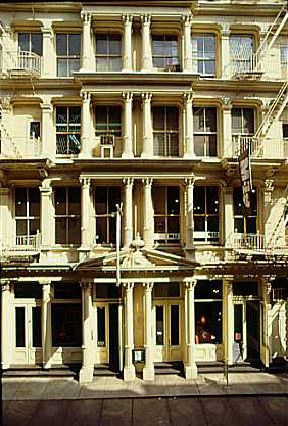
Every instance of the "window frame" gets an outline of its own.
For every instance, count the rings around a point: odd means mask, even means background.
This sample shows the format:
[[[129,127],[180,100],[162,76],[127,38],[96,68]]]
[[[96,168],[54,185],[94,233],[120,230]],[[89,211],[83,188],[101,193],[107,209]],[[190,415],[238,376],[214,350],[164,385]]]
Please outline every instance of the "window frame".
[[[248,216],[245,215],[244,210],[242,198],[242,191],[241,187],[233,187],[233,224],[234,232],[246,235],[249,234],[255,234],[257,233],[258,211],[259,213],[258,202],[258,197],[257,190],[251,194],[254,194],[251,198],[251,212],[252,214],[254,209],[257,212]],[[243,225],[242,227],[243,231],[239,231],[235,224],[235,220],[242,221]],[[239,203],[238,207],[242,210],[242,214],[236,214],[235,209],[236,208],[235,203],[237,202]],[[255,228],[254,232],[246,232],[250,229],[253,230],[252,220],[256,221],[255,222]],[[248,223],[251,222],[251,225]]]
[[[56,67],[57,77],[60,78],[73,78],[73,73],[79,71],[81,66],[81,58],[82,54],[81,43],[81,33],[79,32],[56,32],[55,36],[55,40],[56,62]],[[79,37],[80,45],[79,54],[69,54],[69,38],[70,36],[74,36],[76,35],[80,36]],[[58,54],[57,49],[57,37],[59,36],[66,36],[66,54]],[[66,71],[65,75],[60,75],[59,70],[59,62],[57,61],[65,61],[66,67]],[[78,59],[79,63],[78,69],[74,69],[71,66],[72,61],[76,61]]]
[[[194,106],[193,109],[193,129],[194,147],[195,145],[195,136],[203,136],[203,155],[198,155],[196,152],[196,148],[195,151],[195,155],[198,157],[210,157],[214,158],[218,157],[218,122],[219,112],[217,106]],[[207,125],[206,120],[207,110],[209,109],[214,109],[216,113],[216,118],[215,122],[216,126],[216,131],[209,131],[206,129]],[[203,119],[202,117],[203,125],[203,131],[195,131],[195,124],[194,115],[196,111],[197,110],[202,110],[203,112]],[[212,142],[213,140],[213,136],[215,137],[216,145],[216,155],[209,155],[210,145],[210,137],[212,137]]]
[[[22,52],[29,52],[30,54],[32,53],[40,57],[44,56],[43,55],[43,34],[39,31],[30,31],[24,32],[21,31],[17,32],[17,38],[18,50]],[[28,50],[23,50],[21,49],[19,37],[21,35],[28,35],[29,39],[28,42],[29,46]],[[39,36],[40,36],[41,43],[40,44],[40,51],[41,53],[34,51],[33,47],[33,43],[32,39],[34,34],[36,34]]]
[[[180,44],[179,39],[180,41],[179,35],[175,34],[171,34],[163,33],[165,34],[152,33],[151,38],[151,46],[152,60],[153,68],[160,70],[165,70],[170,67],[179,67],[180,71],[181,63]],[[173,55],[172,56],[172,52],[167,54],[166,53],[167,48],[169,45],[169,41],[173,42],[173,38],[177,40],[177,56]],[[154,47],[154,43],[156,38],[161,39],[162,45],[163,43],[162,50],[163,54],[155,54]],[[163,66],[159,66],[155,64],[155,60],[160,60],[163,59]],[[171,62],[168,60],[171,59]],[[168,46],[164,46],[167,44]]]
[[[17,242],[17,237],[24,237],[26,240],[28,246],[30,237],[34,236],[41,232],[41,208],[40,191],[38,187],[23,187],[17,186],[19,187],[15,187],[14,194],[14,212],[15,228],[16,244]],[[26,214],[22,216],[16,215],[17,191],[18,189],[26,190],[26,198],[25,202],[26,210]],[[39,201],[39,215],[30,215],[30,210],[31,198],[30,191],[38,191]],[[26,234],[19,234],[17,230],[17,222],[25,220],[27,230]],[[39,221],[39,229],[37,229],[36,234],[34,233],[31,234],[31,222],[35,222]]]
[[[167,244],[179,245],[181,240],[181,201],[180,186],[156,186],[152,188],[152,193],[153,207],[154,205],[154,200],[157,195],[157,190],[159,194],[159,188],[164,191],[164,213],[155,213],[155,208],[153,208],[154,214],[153,213],[154,225],[154,239],[162,244],[169,245]],[[173,214],[175,213],[168,213],[169,209],[168,206],[169,202],[168,197],[168,190],[172,188],[178,190],[178,197],[179,213]],[[169,232],[169,222],[170,218],[178,218],[178,232]],[[164,220],[164,232],[155,232],[157,219],[161,219],[159,223]],[[157,234],[159,235],[163,235],[163,238],[156,238]],[[175,238],[168,238],[168,236],[174,234]]]
[[[81,120],[82,110],[81,106],[77,105],[72,105],[68,106],[64,105],[55,105],[55,117],[56,139],[56,156],[69,155],[79,155],[81,148]],[[71,109],[76,109],[77,107],[80,111],[79,118],[79,123],[70,122]],[[62,108],[66,109],[66,123],[57,123],[57,118],[60,114],[56,110]],[[66,131],[60,131],[57,129],[66,127]],[[71,127],[76,129],[71,131]],[[72,143],[72,138],[75,139]],[[63,140],[64,137],[67,140]],[[73,149],[71,148],[73,145]]]
[[[116,32],[114,33],[107,33],[96,32],[94,37],[95,43],[95,54],[96,72],[117,72],[122,71],[123,65],[123,38],[122,34]],[[97,53],[97,37],[105,39],[106,37],[106,53]],[[121,51],[114,54],[110,52],[111,48],[110,44],[114,40],[112,39],[120,41]],[[102,68],[103,64],[99,67],[99,60],[105,60],[104,69]],[[117,59],[118,57],[119,62],[115,68],[113,61],[113,59]]]
[[[53,191],[55,206],[54,220],[55,222],[55,244],[62,246],[74,246],[76,247],[81,245],[81,188],[76,186],[72,187],[64,187],[60,186],[58,187],[54,187],[54,193]],[[76,189],[79,190],[79,214],[69,214],[69,191],[75,191]],[[56,214],[56,191],[65,189],[65,214]],[[71,242],[69,239],[69,222],[75,219],[79,221],[79,228],[78,233],[79,240],[75,240]],[[56,241],[60,238],[57,238],[57,220],[65,220],[65,242]],[[77,236],[76,231],[75,234]],[[75,230],[75,225],[74,228]]]
[[[192,47],[192,57],[193,69],[202,76],[213,77],[217,77],[217,71],[216,66],[217,68],[217,36],[213,33],[192,33],[191,39]],[[205,52],[205,44],[204,40],[209,38],[213,38],[214,46],[214,52]],[[198,55],[198,44],[196,39],[203,38],[202,46],[203,44],[202,53],[199,57]],[[206,62],[213,62],[213,73],[206,72]],[[202,64],[202,69],[204,72],[199,72],[199,63]],[[208,57],[210,53],[213,57]],[[195,43],[195,48],[193,47]]]
[[[255,50],[255,38],[254,34],[250,33],[232,33],[229,38],[229,46],[230,62],[232,66],[233,72],[235,74],[247,73],[252,71],[252,67],[253,65],[252,60],[252,56]],[[251,51],[247,52],[246,57],[244,53],[245,49],[244,40],[248,39],[252,40],[251,41]],[[232,47],[232,40],[236,41],[234,40],[238,39],[243,41],[238,42],[238,46]],[[243,44],[242,49],[240,53],[240,44]],[[233,52],[234,48],[237,53]],[[238,47],[238,51],[237,51],[237,47]]]
[[[122,136],[122,127],[123,111],[121,106],[119,105],[99,105],[101,104],[94,106],[94,123],[95,135],[96,137],[107,136],[119,137],[120,139]],[[106,120],[105,127],[101,124],[99,129],[99,124],[97,124],[97,108],[100,109],[106,109],[105,113],[106,117]],[[111,112],[111,111],[116,108],[120,113],[120,118],[119,122],[111,120],[111,115],[113,118],[113,112]],[[104,130],[101,130],[102,126],[103,126]]]
[[[220,199],[221,195],[219,186],[215,185],[208,185],[206,186],[195,186],[193,192],[194,205],[193,208],[193,214],[194,228],[193,237],[194,243],[199,244],[203,244],[220,245],[220,218],[221,210],[220,212],[221,201]],[[207,189],[212,188],[218,190],[218,213],[209,213],[208,204],[208,200]],[[197,207],[195,200],[196,200],[196,196],[195,191],[200,190],[200,189],[204,190],[204,213],[195,213],[195,210]],[[208,223],[210,218],[218,218],[218,231],[208,231]],[[197,231],[195,228],[195,219],[199,217],[204,219],[204,231]],[[199,233],[199,236],[196,234]]]
[[[160,105],[156,105],[152,107],[152,116],[153,138],[153,156],[158,157],[180,157],[180,148],[179,144],[180,138],[180,111],[178,106],[169,105],[167,106]],[[167,112],[168,109],[172,110],[173,109],[177,110],[178,120],[177,119],[178,126],[173,129],[169,129],[169,121],[167,117],[168,113]],[[159,130],[155,129],[155,120],[156,116],[155,111],[158,109],[163,111],[163,129]],[[175,147],[173,141],[173,136],[175,136]],[[160,135],[160,142],[158,142],[158,138]],[[162,136],[163,138],[163,142],[161,142]]]

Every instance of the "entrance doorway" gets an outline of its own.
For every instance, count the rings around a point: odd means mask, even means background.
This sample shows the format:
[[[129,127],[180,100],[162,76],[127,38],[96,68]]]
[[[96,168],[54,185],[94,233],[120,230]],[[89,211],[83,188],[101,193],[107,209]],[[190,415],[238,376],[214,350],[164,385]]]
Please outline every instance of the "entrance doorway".
[[[118,305],[114,304],[109,304],[109,366],[112,371],[117,372],[119,371],[119,349],[118,351],[119,346],[118,325]]]
[[[29,302],[25,303],[17,304],[14,307],[14,356],[13,363],[21,365],[35,365],[42,362],[42,338],[41,315],[41,305],[36,302]]]
[[[168,301],[159,302],[154,303],[154,320],[155,342],[155,357],[154,362],[181,361],[181,356],[180,350],[181,346],[181,320],[180,322],[181,314],[181,307],[180,303]]]

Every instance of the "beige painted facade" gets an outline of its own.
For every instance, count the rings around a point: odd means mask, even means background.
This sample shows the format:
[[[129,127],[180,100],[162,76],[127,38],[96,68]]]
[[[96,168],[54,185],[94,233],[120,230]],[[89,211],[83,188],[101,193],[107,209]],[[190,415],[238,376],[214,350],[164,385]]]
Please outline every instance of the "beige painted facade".
[[[268,368],[274,358],[287,357],[288,320],[287,305],[287,170],[288,110],[287,66],[288,62],[287,9],[282,1],[233,1],[142,1],[138,3],[123,0],[116,5],[108,0],[100,4],[71,2],[48,4],[0,3],[0,100],[0,196],[2,319],[2,368],[41,364],[45,369],[54,365],[81,364],[80,382],[92,381],[95,366],[106,365],[123,373],[124,380],[133,380],[140,363],[143,380],[154,380],[155,366],[165,363],[183,363],[185,378],[197,377],[197,363],[225,361],[229,364],[240,362],[262,363]],[[246,218],[242,208],[238,156],[244,144],[249,144],[253,189],[252,209]],[[116,203],[121,207],[120,230],[120,253],[116,249]]]

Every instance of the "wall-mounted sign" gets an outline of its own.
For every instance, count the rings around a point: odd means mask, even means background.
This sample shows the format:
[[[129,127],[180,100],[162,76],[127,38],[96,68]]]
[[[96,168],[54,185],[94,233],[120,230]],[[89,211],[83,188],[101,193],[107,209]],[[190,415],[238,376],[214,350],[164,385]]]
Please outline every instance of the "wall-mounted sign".
[[[249,146],[239,155],[239,159],[240,177],[242,190],[243,200],[243,204],[245,211],[245,213],[247,216],[251,214],[251,200],[252,186],[251,169],[249,151]]]

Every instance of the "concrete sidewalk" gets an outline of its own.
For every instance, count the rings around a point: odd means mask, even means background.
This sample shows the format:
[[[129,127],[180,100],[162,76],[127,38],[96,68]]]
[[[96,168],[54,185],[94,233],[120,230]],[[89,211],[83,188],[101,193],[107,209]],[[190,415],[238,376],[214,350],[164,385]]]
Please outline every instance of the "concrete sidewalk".
[[[135,382],[124,382],[123,380],[113,377],[96,377],[92,383],[80,385],[78,382],[72,379],[52,378],[31,379],[27,378],[20,379],[8,378],[2,378],[2,387],[3,399],[8,401],[16,400],[84,399],[125,398],[198,396],[261,395],[279,395],[288,397],[288,373],[275,375],[260,372],[262,373],[230,373],[228,385],[223,374],[217,373],[202,374],[195,380],[185,380],[184,378],[170,375],[156,376],[154,382],[146,382],[137,378]]]

